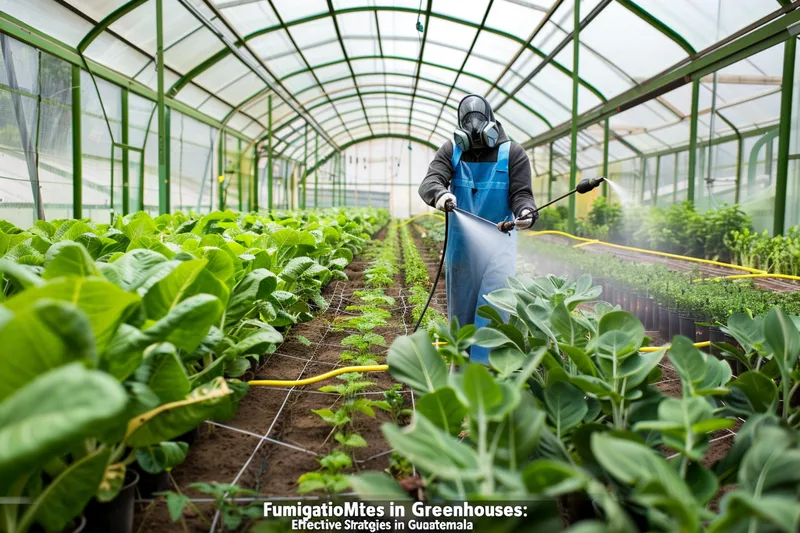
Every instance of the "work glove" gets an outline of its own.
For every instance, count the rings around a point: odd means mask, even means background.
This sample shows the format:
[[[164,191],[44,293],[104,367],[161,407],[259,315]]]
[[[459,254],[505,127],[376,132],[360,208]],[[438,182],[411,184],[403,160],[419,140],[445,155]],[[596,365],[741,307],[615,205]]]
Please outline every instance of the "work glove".
[[[520,213],[515,222],[515,228],[520,231],[530,229],[539,218],[538,212],[531,208],[524,208]]]
[[[456,208],[456,197],[451,193],[445,193],[438,198],[436,202],[435,208],[441,211],[446,211],[448,210],[446,206],[447,202],[450,201],[452,202],[452,208]]]

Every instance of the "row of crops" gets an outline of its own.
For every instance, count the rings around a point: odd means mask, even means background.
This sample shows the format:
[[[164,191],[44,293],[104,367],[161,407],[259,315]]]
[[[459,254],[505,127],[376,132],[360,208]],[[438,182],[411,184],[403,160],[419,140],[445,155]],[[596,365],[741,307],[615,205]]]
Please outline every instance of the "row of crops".
[[[262,215],[216,212],[200,217],[177,213],[153,218],[143,212],[118,218],[111,225],[82,220],[39,221],[28,230],[0,220],[0,347],[0,494],[12,504],[2,506],[4,532],[25,533],[37,524],[49,531],[61,531],[93,499],[103,503],[115,499],[132,465],[144,472],[157,473],[183,462],[189,446],[180,438],[206,420],[224,421],[232,417],[249,386],[238,379],[282,341],[288,327],[309,320],[327,305],[320,291],[330,280],[347,278],[342,271],[362,249],[370,236],[389,221],[384,210],[351,209]]]
[[[554,276],[510,278],[510,287],[491,293],[480,313],[492,322],[485,328],[441,324],[435,333],[421,331],[393,342],[388,359],[392,376],[416,392],[416,413],[408,428],[386,423],[382,432],[395,451],[414,464],[423,477],[427,500],[478,500],[527,501],[528,516],[503,519],[504,531],[555,531],[571,523],[571,531],[612,532],[659,531],[797,531],[800,520],[797,489],[800,484],[800,410],[798,406],[800,334],[797,320],[775,307],[763,316],[732,314],[725,327],[735,342],[717,345],[723,354],[716,358],[699,350],[686,337],[675,337],[670,348],[652,349],[642,323],[632,314],[601,301],[601,288],[586,274],[574,283]],[[394,480],[384,474],[366,473],[354,478],[355,489],[365,498],[390,495],[395,499],[408,498]],[[490,347],[490,368],[467,361],[469,346]],[[747,370],[734,377],[729,360],[740,360]],[[477,523],[476,530],[492,530],[490,522]],[[506,321],[497,310],[509,313]]]

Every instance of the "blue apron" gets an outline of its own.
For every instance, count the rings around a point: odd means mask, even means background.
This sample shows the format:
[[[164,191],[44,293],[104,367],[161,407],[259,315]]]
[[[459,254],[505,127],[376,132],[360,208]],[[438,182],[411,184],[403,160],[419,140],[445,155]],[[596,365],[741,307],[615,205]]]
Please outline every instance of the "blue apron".
[[[475,249],[468,235],[469,229],[464,227],[457,216],[450,214],[448,240],[446,254],[446,280],[447,302],[449,318],[457,317],[460,325],[473,324],[478,328],[488,324],[489,320],[476,316],[477,307],[488,304],[484,296],[495,290],[507,287],[507,277],[515,274],[517,236],[515,231],[508,235],[497,231],[497,238],[491,249]],[[456,145],[453,149],[452,164],[454,171],[450,186],[451,193],[455,195],[458,208],[495,223],[513,219],[509,201],[509,175],[508,162],[510,142],[505,142],[499,146],[497,162],[468,163],[461,160],[462,152]],[[470,350],[470,360],[487,364],[489,349],[473,346]]]

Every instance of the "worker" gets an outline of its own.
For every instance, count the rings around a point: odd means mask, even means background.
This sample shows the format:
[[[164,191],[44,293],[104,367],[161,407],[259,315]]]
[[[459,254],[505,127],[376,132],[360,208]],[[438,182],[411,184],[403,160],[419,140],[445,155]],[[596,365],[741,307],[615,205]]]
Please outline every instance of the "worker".
[[[477,95],[468,95],[461,100],[457,112],[457,128],[454,133],[454,141],[447,141],[437,151],[419,188],[420,197],[429,205],[443,211],[451,211],[456,208],[494,223],[516,219],[516,229],[523,230],[531,228],[538,218],[531,187],[530,161],[524,149],[518,144],[509,140],[500,122],[496,120],[490,105],[486,99]],[[507,277],[515,275],[516,251],[516,232],[506,235],[498,232],[489,249],[471,242],[469,232],[460,216],[449,215],[446,256],[446,285],[448,312],[450,318],[456,317],[460,325],[474,324],[478,327],[488,324],[488,320],[477,315],[477,308],[488,303],[484,295],[507,286]],[[470,349],[470,360],[486,364],[490,350],[474,346]]]

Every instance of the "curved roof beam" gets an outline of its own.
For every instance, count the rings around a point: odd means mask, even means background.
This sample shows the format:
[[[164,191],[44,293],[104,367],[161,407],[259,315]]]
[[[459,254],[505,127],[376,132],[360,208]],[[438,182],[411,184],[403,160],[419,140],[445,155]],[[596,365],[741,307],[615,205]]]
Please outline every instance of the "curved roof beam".
[[[417,93],[425,46],[427,42],[428,31],[424,31],[423,28],[428,30],[431,14],[432,0],[427,0],[424,27],[419,25],[419,13],[417,21],[418,31],[422,30],[422,38],[419,51],[416,68],[415,78],[411,102],[408,112],[408,133],[411,134],[411,127],[414,103]]]
[[[229,50],[222,50],[208,58],[177,81],[170,90],[176,93],[192,79],[231,53]],[[245,42],[260,36],[301,24],[331,16],[328,12],[309,16],[257,30],[241,38]],[[417,9],[395,6],[360,6],[335,10],[335,14],[344,14],[371,11],[401,12],[415,14],[419,14]],[[521,45],[527,45],[527,49],[536,55],[544,59],[548,55],[521,38],[502,30],[490,27],[484,27],[483,30],[514,41]],[[440,13],[431,12],[429,16],[478,29],[478,24]],[[583,78],[579,78],[579,83],[596,96],[603,102],[607,102],[607,98],[595,87]],[[557,61],[552,61],[551,64],[565,75],[571,77],[573,72]]]
[[[304,161],[302,155],[304,147],[302,142],[298,145],[294,145],[287,147],[280,153],[274,157],[296,160],[306,163],[309,158],[313,158],[313,154],[309,154],[309,157]],[[374,126],[395,125],[395,126],[399,125],[406,129],[407,125],[403,123],[379,121],[373,121],[370,123]],[[354,128],[359,127],[366,126],[366,122],[362,120],[360,124],[355,125]],[[411,127],[423,129],[423,127],[412,122]],[[332,135],[334,138],[346,132],[342,130],[341,131]],[[434,149],[438,150],[438,145]],[[434,145],[432,141],[430,145]]]
[[[432,143],[416,136],[390,133],[385,134],[378,134],[357,138],[340,146],[340,149],[343,151],[354,145],[376,139],[385,139],[392,138],[405,140],[417,143],[438,151],[438,147]],[[315,171],[329,160],[336,152],[331,150],[328,154],[322,157],[311,167],[306,170],[299,183],[303,183],[308,175]]]
[[[398,96],[411,97],[412,93],[397,91],[375,91],[371,92],[362,92],[362,95],[393,95]],[[421,99],[432,101],[437,103],[441,103],[441,100],[426,95],[418,94],[417,97]],[[337,101],[355,97],[355,95],[346,95],[334,98],[332,100]],[[310,111],[323,105],[327,104],[327,102],[321,102],[309,108]],[[256,142],[261,142],[266,138],[267,134],[266,133],[260,136]],[[283,127],[297,119],[293,118],[280,126]],[[450,108],[457,109],[453,104]]]
[[[350,58],[351,61],[365,60],[386,59],[411,62],[416,62],[412,58],[397,56],[361,56]],[[551,122],[543,115],[525,103],[515,97],[514,101],[519,105],[541,120],[548,128],[552,127]],[[431,66],[454,72],[458,72],[458,68],[448,67],[427,62],[423,62],[424,65]],[[280,79],[283,81],[300,74],[306,73],[309,69],[303,69],[288,74]],[[483,82],[490,84],[490,80],[481,76],[467,72],[461,73]],[[312,68],[322,68],[343,63],[345,60],[337,60],[318,65]],[[433,79],[424,77],[420,77],[419,79],[440,85],[450,87],[450,84]],[[384,73],[388,75],[408,77],[414,77],[414,74],[402,73]],[[298,95],[306,91],[313,89],[316,85],[311,85],[293,93]],[[356,77],[370,75],[378,75],[383,73],[376,72],[368,73],[356,74]],[[250,99],[257,99],[262,92],[252,95]],[[339,81],[344,78],[339,78],[326,81],[325,83]],[[464,92],[471,92],[456,86],[455,88]],[[505,90],[498,88],[502,93],[507,94]],[[263,114],[256,117],[261,118]],[[510,125],[514,123],[509,121]]]
[[[291,141],[288,140],[293,134],[298,132],[298,129],[294,129],[287,135],[279,140],[288,144],[292,144],[290,143],[297,139],[294,139]],[[355,94],[352,94],[341,97],[334,98],[334,100],[344,100],[357,98]],[[256,143],[264,142],[268,136],[267,132],[257,139]],[[367,93],[361,93],[364,94],[372,94],[376,95],[393,94],[391,93],[386,93],[384,90],[379,92]],[[406,96],[410,99],[412,93],[399,93],[399,92],[395,94]],[[416,95],[421,99],[428,99],[423,95]],[[325,101],[318,105],[325,105],[326,103]],[[455,106],[451,106],[451,108],[455,109]],[[329,131],[332,131],[336,128],[333,128]]]

